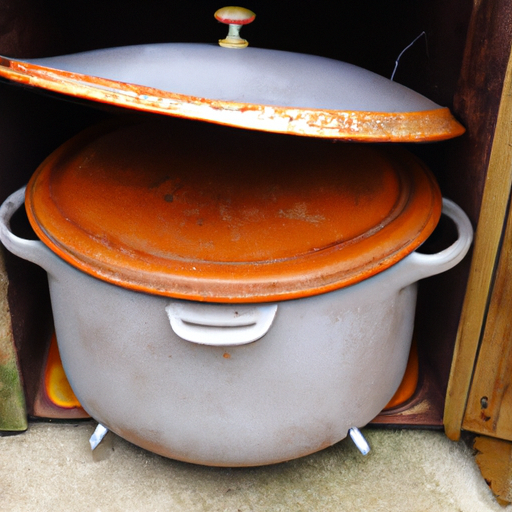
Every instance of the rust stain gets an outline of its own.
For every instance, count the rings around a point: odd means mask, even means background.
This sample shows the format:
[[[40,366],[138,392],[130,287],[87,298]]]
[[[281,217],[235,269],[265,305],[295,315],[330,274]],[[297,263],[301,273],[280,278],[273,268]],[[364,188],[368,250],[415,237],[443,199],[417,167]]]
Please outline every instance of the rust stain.
[[[226,352],[226,353],[223,354],[223,357],[226,359],[230,359],[231,357],[231,355],[230,354]]]
[[[0,61],[0,76],[16,82],[76,97],[137,110],[206,121],[218,124],[278,133],[283,133],[313,137],[340,139],[352,141],[393,142],[411,142],[445,140],[462,135],[465,130],[446,108],[407,113],[344,111],[282,107],[214,100],[169,92],[153,88],[53,69],[2,57]]]
[[[486,422],[490,420],[491,418],[491,417],[486,415],[483,410],[480,415],[480,417],[482,420],[482,421]]]

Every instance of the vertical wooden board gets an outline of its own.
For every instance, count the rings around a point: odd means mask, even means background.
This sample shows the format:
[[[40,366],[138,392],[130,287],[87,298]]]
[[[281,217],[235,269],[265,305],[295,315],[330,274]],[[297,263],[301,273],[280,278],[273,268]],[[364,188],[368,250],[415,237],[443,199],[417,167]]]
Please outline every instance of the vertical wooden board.
[[[509,440],[512,440],[512,259],[512,216],[509,212],[507,227],[504,238],[484,331],[463,423],[463,428],[474,432]]]
[[[444,418],[445,430],[449,438],[459,440],[467,400],[487,308],[488,298],[492,283],[495,265],[503,230],[512,181],[512,132],[511,128],[512,110],[512,60],[510,54],[510,36],[506,41],[508,56],[508,61],[489,163],[487,169],[486,180],[474,246],[471,268],[455,346],[446,399]],[[492,1],[479,3],[479,9],[496,7]],[[485,113],[481,111],[480,116],[485,118]],[[493,71],[484,69],[480,72]]]

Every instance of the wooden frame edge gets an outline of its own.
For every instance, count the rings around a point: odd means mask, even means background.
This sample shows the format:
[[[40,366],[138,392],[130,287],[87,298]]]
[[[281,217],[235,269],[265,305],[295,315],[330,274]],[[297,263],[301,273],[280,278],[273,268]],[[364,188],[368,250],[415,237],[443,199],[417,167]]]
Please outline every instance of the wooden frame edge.
[[[474,249],[464,303],[458,329],[449,379],[443,420],[447,436],[453,440],[458,440],[460,436],[466,403],[488,305],[488,298],[491,288],[508,206],[512,180],[512,56],[510,54],[506,71],[487,174],[478,224],[475,236]]]

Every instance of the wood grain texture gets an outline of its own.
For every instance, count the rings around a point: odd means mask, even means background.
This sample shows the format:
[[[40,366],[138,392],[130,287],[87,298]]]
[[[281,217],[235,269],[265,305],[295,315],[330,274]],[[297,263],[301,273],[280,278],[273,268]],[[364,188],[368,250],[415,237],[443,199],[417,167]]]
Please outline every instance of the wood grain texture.
[[[477,450],[476,461],[484,478],[495,495],[499,503],[503,505],[508,505],[512,500],[512,443],[506,441],[480,436],[475,438],[473,447]]]
[[[511,320],[512,308],[512,217],[509,213],[506,231],[500,253],[499,262],[484,331],[463,423],[463,428],[470,431],[512,441],[512,324]]]
[[[464,304],[458,330],[446,399],[444,419],[446,434],[453,440],[459,439],[461,427],[484,320],[487,310],[487,302],[503,230],[503,220],[506,216],[512,178],[512,131],[510,127],[512,116],[512,62],[510,58],[510,34],[500,44],[505,46],[509,55],[495,131],[489,130],[489,119],[475,127],[474,131],[468,130],[471,136],[494,137],[486,175],[485,168],[481,171],[486,180],[474,246],[473,256]],[[491,2],[480,2],[476,10],[495,7],[494,16],[498,15],[500,5],[504,9],[503,2]],[[476,19],[493,26],[486,12],[474,14]],[[473,41],[471,51],[479,54],[473,58],[482,59],[482,49],[476,47]],[[482,110],[478,112],[482,119],[490,116],[489,112]],[[480,157],[482,166],[484,165],[485,147],[482,147]],[[475,94],[486,94],[477,83]],[[482,67],[480,74],[487,74],[487,66],[481,61]],[[488,125],[485,134],[480,133],[480,125]],[[497,75],[493,74],[493,81],[498,80]],[[506,22],[510,23],[509,15]],[[475,37],[470,35],[470,40]]]

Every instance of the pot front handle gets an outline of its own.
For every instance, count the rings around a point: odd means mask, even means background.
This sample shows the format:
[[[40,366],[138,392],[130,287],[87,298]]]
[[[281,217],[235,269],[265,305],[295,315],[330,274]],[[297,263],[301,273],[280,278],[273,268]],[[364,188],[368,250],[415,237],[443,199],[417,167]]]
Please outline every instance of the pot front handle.
[[[23,239],[13,234],[10,228],[10,221],[12,217],[20,207],[24,204],[25,196],[25,186],[9,196],[4,202],[0,208],[0,240],[7,249],[14,254],[24,259],[40,266],[48,272],[57,267],[57,269],[60,261],[56,255],[39,240],[29,240]]]
[[[441,273],[450,269],[459,263],[467,253],[471,245],[473,238],[473,229],[470,220],[462,209],[456,204],[449,199],[443,198],[443,206],[442,213],[447,216],[455,223],[458,234],[457,240],[447,248],[435,254],[424,254],[417,252],[413,252],[398,264],[396,266],[405,281],[404,286],[412,283],[418,280]]]
[[[269,330],[274,320],[278,308],[277,304],[239,305],[223,305],[176,301],[171,301],[165,309],[173,331],[181,338],[194,343],[213,346],[235,346],[249,344],[263,337]]]

